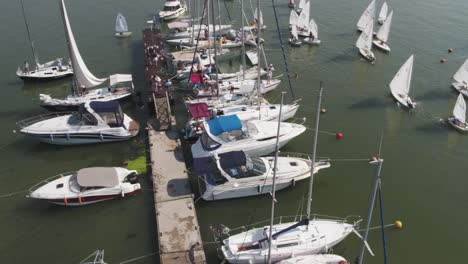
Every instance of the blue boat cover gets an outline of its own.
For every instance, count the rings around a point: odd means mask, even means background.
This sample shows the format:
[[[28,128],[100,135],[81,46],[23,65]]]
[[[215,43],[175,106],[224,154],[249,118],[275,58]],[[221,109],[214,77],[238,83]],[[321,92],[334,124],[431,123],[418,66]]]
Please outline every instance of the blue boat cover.
[[[242,166],[246,165],[246,154],[242,151],[234,151],[230,152],[219,154],[221,168],[226,169]],[[213,157],[205,157],[201,158],[194,158],[194,169],[197,174],[207,173],[218,170],[215,161]]]
[[[90,101],[90,106],[94,111],[98,113],[107,112],[120,112],[120,107],[119,102],[115,101],[109,101],[105,102],[99,101],[92,101],[91,103]],[[84,104],[81,105],[84,106]]]
[[[210,132],[212,134],[216,136],[222,134],[222,133],[231,131],[235,130],[239,130],[242,128],[242,124],[240,120],[237,116],[238,115],[230,115],[226,116],[221,116],[211,120],[207,121],[209,126]]]

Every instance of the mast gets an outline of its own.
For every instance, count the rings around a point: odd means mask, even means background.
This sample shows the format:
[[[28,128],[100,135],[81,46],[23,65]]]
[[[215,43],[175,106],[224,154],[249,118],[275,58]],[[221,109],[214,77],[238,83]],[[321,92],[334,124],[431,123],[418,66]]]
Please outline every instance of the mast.
[[[260,58],[260,54],[261,44],[260,45],[261,39],[261,23],[260,14],[260,0],[257,0],[257,20],[256,24],[257,30],[257,58]],[[261,103],[261,94],[260,90],[261,80],[261,61],[262,60],[258,59],[257,74],[257,98],[258,102],[257,102],[259,110],[259,121],[261,118],[261,113],[260,109]],[[268,65],[265,66],[268,67]]]
[[[208,31],[207,38],[208,46],[207,51],[208,49],[208,56],[210,66],[212,64],[211,57],[210,40],[210,26],[209,28],[210,22],[210,0],[206,0],[208,1],[207,6],[207,33]],[[200,63],[201,65],[201,60]]]
[[[74,63],[73,62],[74,58],[72,49],[71,44],[71,42],[69,34],[67,33],[68,31],[67,24],[64,11],[65,7],[63,1],[64,0],[59,0],[60,9],[63,21],[68,51],[69,52],[69,56],[73,66],[76,64]],[[72,82],[71,91],[72,95],[76,95],[78,94],[77,90],[78,86],[77,80],[75,77],[75,73],[72,78]],[[73,67],[74,72],[75,71],[75,67]]]
[[[312,196],[313,186],[314,173],[315,167],[316,157],[316,153],[318,134],[320,116],[320,112],[321,102],[323,91],[322,82],[320,82],[320,89],[318,99],[316,115],[316,121],[314,135],[313,148],[312,157],[311,176],[309,182],[309,187],[307,205],[307,218],[310,219],[311,213]]]
[[[30,44],[32,53],[37,67],[39,67],[39,61],[38,56],[35,50],[33,41],[31,37],[29,26],[29,24],[26,17],[26,14],[23,2],[23,0],[20,0],[23,15],[26,28],[28,37]]]
[[[272,188],[272,196],[271,215],[269,232],[269,236],[268,241],[269,241],[268,254],[268,264],[272,263],[271,257],[272,235],[272,231],[274,219],[275,199],[276,176],[277,168],[277,164],[279,149],[279,141],[280,129],[282,110],[284,96],[285,92],[281,92],[281,101],[278,120],[277,133],[275,149],[275,155],[273,171]]]
[[[216,26],[214,12],[214,0],[211,1],[212,6],[212,10],[213,30],[213,39],[214,57],[216,63],[217,55],[217,49],[216,44],[217,46],[216,35],[216,30],[215,28]],[[217,64],[215,64],[215,81],[216,81],[215,85],[216,89],[217,97],[219,97],[218,80],[218,75]],[[210,62],[211,64],[211,61]]]
[[[245,42],[244,26],[245,27],[243,16],[244,12],[244,0],[240,0],[241,2],[241,6],[242,14],[241,12],[242,17],[241,19],[242,23],[241,32],[242,50],[242,80],[245,80],[246,60],[245,55],[246,57]]]

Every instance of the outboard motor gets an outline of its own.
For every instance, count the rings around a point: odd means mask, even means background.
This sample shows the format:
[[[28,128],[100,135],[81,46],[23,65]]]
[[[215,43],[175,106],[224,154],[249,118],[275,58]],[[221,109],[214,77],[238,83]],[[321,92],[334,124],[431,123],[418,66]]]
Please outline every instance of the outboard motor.
[[[126,181],[132,184],[134,184],[138,182],[138,177],[137,173],[133,172],[131,173],[130,174],[126,176]]]

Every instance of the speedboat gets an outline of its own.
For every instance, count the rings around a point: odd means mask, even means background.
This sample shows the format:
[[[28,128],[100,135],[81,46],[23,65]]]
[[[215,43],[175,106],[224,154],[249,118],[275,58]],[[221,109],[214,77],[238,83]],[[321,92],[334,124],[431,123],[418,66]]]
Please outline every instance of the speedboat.
[[[338,255],[330,254],[316,254],[312,255],[308,255],[295,257],[278,262],[278,264],[347,264],[348,262],[342,257]]]
[[[279,147],[281,148],[294,138],[303,133],[307,128],[300,124],[280,122],[280,129],[281,133],[279,136],[276,134],[278,122],[272,121],[267,121],[255,120],[243,122],[234,114],[229,116],[221,116],[214,119],[203,122],[204,131],[196,143],[192,145],[191,150],[193,158],[209,157],[211,152],[216,151],[218,154],[233,151],[243,150],[247,154],[253,157],[262,156],[274,152],[276,144],[277,137],[279,137]]]
[[[251,196],[272,192],[274,169],[274,156],[266,157],[251,157],[242,151],[233,151],[220,154],[215,153],[210,157],[198,158],[194,159],[194,168],[200,180],[198,180],[200,191],[204,200],[210,201]],[[307,158],[285,157],[278,157],[277,161],[277,165],[275,189],[277,191],[295,185],[296,182],[310,177],[311,167],[311,160]],[[315,164],[314,174],[321,169],[330,167],[329,161],[320,161]]]
[[[448,123],[457,130],[461,132],[468,132],[468,125],[466,121],[466,104],[462,94],[460,93],[458,96],[457,101],[453,110],[453,115],[448,118]]]
[[[81,105],[79,111],[70,113],[55,113],[47,115],[42,115],[24,120],[17,123],[21,128],[20,132],[45,143],[60,145],[71,145],[112,142],[127,140],[137,135],[139,131],[139,125],[127,115],[123,113],[118,102],[107,102],[91,101]]]
[[[134,170],[128,170],[124,168],[116,167],[92,167],[81,169],[77,172],[63,173],[48,179],[30,188],[28,197],[47,201],[54,204],[69,206],[77,206],[90,204],[112,199],[131,195],[141,189],[140,185],[137,181],[137,172]]]
[[[20,78],[24,80],[32,80],[37,81],[58,79],[74,75],[73,74],[73,69],[71,64],[67,65],[62,65],[62,58],[57,59],[43,64],[36,63],[36,67],[33,69],[29,69],[29,65],[26,61],[23,66],[17,68],[16,75]]]
[[[167,21],[168,20],[174,19],[182,15],[187,9],[187,7],[179,1],[177,0],[167,0],[164,5],[164,6],[163,10],[159,12],[159,14],[160,18]]]

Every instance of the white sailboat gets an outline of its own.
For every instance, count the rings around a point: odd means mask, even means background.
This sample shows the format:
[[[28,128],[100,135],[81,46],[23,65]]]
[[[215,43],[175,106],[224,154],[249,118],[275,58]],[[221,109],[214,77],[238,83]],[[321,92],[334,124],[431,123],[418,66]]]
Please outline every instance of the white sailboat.
[[[297,31],[297,28],[295,24],[293,24],[291,30],[289,41],[290,45],[295,46],[300,46],[302,45],[302,41],[299,39]]]
[[[395,99],[401,104],[409,109],[414,109],[416,105],[409,96],[410,86],[411,82],[413,65],[414,59],[414,55],[411,55],[408,59],[399,70],[392,80],[389,86],[392,94]]]
[[[379,13],[378,19],[378,23],[382,25],[386,21],[387,17],[388,10],[388,6],[386,2],[384,2]]]
[[[463,132],[468,132],[468,125],[466,121],[466,104],[464,98],[462,94],[459,94],[455,105],[453,111],[453,115],[448,118],[448,123],[457,130]]]
[[[73,75],[73,70],[71,64],[67,65],[62,65],[62,58],[58,58],[52,61],[41,64],[34,46],[34,43],[31,36],[24,6],[23,1],[20,1],[21,4],[23,16],[25,22],[27,33],[28,38],[31,48],[34,59],[35,64],[34,68],[30,67],[29,62],[25,61],[22,66],[19,66],[16,71],[16,76],[26,81],[28,80],[41,81],[49,80],[58,79],[66,77]]]
[[[372,20],[372,24],[375,19],[376,7],[376,5],[375,0],[372,0],[371,2],[365,10],[358,21],[357,26],[357,30],[359,31],[363,31],[370,21]]]
[[[128,31],[128,26],[126,18],[120,13],[117,14],[115,25],[115,37],[127,37],[131,35],[133,33]]]
[[[64,1],[60,0],[60,5],[67,41],[68,48],[74,71],[73,94],[70,95],[63,99],[59,99],[53,98],[49,95],[40,93],[39,98],[41,102],[41,106],[49,110],[58,111],[78,110],[80,104],[92,101],[110,101],[123,100],[129,97],[133,92],[132,76],[128,74],[115,74],[108,77],[110,78],[98,78],[90,72],[81,56],[72,31]],[[109,87],[90,89],[95,87],[104,83],[105,81],[109,81]]]
[[[289,28],[293,27],[292,26],[292,25],[296,25],[298,23],[299,17],[299,16],[295,10],[291,10],[290,16],[289,19]]]
[[[307,0],[299,0],[299,4],[298,4],[296,12],[299,14],[301,13],[305,6],[307,2]]]
[[[309,36],[304,39],[303,42],[304,43],[314,45],[318,45],[322,42],[321,41],[318,36],[318,27],[316,23],[313,19],[310,19],[309,26]]]
[[[260,24],[262,28],[262,30],[266,29],[266,25],[264,24],[263,15],[261,11],[260,12],[260,16],[258,16],[258,10],[256,7],[254,14],[254,25],[253,29],[256,29],[258,23],[260,23]]]
[[[301,256],[295,257],[281,261],[277,264],[347,264],[348,262],[342,257],[338,255],[330,254],[314,254],[316,255],[311,255]]]
[[[311,2],[307,1],[304,6],[299,16],[298,20],[296,24],[297,29],[297,33],[299,36],[308,37],[309,35],[309,29],[310,7],[310,3]]]
[[[391,50],[387,43],[389,38],[389,34],[390,32],[393,14],[393,10],[392,10],[381,27],[380,28],[376,36],[377,40],[374,40],[373,43],[375,45],[379,48],[385,51],[390,52]]]
[[[376,59],[372,51],[372,43],[373,39],[372,35],[373,29],[373,23],[374,25],[373,19],[371,19],[365,28],[361,33],[355,45],[359,50],[360,54],[365,58],[371,62],[374,63]]]
[[[454,75],[453,78],[452,86],[459,92],[465,96],[468,97],[468,60],[467,58],[463,64]]]

